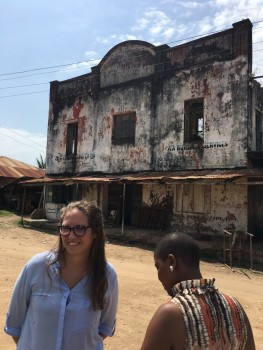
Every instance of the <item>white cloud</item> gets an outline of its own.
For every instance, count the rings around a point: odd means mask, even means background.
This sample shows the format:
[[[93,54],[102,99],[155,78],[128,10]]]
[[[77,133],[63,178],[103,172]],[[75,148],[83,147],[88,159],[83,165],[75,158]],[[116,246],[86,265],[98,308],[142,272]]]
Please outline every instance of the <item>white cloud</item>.
[[[192,40],[195,36],[204,35],[221,30],[232,28],[232,24],[243,19],[248,18],[252,21],[260,21],[263,17],[263,11],[262,0],[228,0],[186,1],[164,0],[160,2],[158,7],[151,7],[141,12],[141,17],[137,17],[130,29],[134,35],[128,34],[113,34],[106,37],[98,37],[97,41],[110,47],[127,40],[144,40],[152,43],[157,46],[164,43],[174,46]],[[263,75],[263,52],[259,51],[262,46],[259,44],[253,46],[253,72],[257,72]],[[253,42],[258,41],[263,41],[262,34],[262,30],[255,31],[256,23],[253,29]]]
[[[145,29],[149,24],[149,20],[145,18],[140,18],[142,19],[138,19],[136,22],[135,26],[134,26],[130,29],[133,31],[140,31]]]
[[[26,130],[12,129],[6,128],[1,126],[0,129],[1,142],[0,145],[0,155],[8,157],[16,160],[21,161],[34,166],[37,166],[36,158],[40,159],[40,154],[45,160],[46,150],[46,136],[40,134],[32,133]]]
[[[112,34],[114,35],[110,35],[109,37],[97,37],[96,39],[98,43],[105,44],[109,44],[116,40],[117,39],[117,35],[116,34]]]
[[[253,33],[253,74],[255,74],[255,76],[259,76],[263,75],[263,52],[262,48],[263,44],[263,32],[259,24],[259,29],[257,29],[257,27],[254,28]],[[263,78],[260,78],[259,80],[263,85]]]
[[[231,28],[233,23],[240,21],[244,19],[249,18],[253,25],[253,22],[262,21],[263,15],[263,7],[262,0],[216,0],[210,2],[210,6],[214,6],[214,14],[212,22],[213,30],[222,30],[227,28]],[[263,75],[263,53],[262,49],[263,33],[261,28],[257,30],[257,27],[261,27],[261,23],[254,23],[252,31],[253,35],[253,67],[252,72],[256,75]],[[262,84],[263,80],[258,79]]]
[[[67,79],[67,75],[72,75],[72,70],[73,72],[73,74],[76,75],[83,74],[83,73],[75,72],[74,71],[76,70],[85,69],[85,73],[91,72],[90,71],[91,67],[98,65],[101,60],[101,58],[96,58],[92,59],[87,60],[89,61],[84,61],[79,63],[75,63],[64,68],[60,70],[60,74],[64,74],[66,76],[61,79]]]
[[[199,20],[197,27],[198,25],[198,32],[200,35],[208,33],[212,31],[213,30],[213,26],[211,22],[211,18],[208,16],[206,17],[204,17],[200,22]]]
[[[142,18],[137,19],[136,24],[132,27],[132,31],[143,32],[145,38],[148,34],[149,37],[144,39],[152,42],[160,41],[162,37],[162,42],[166,42],[172,38],[175,34],[178,35],[178,29],[175,23],[175,21],[170,18],[166,13],[155,8],[151,8],[143,13]]]
[[[175,28],[173,27],[169,27],[171,28],[168,28],[165,30],[163,32],[164,39],[167,41],[171,39],[175,32]]]
[[[102,44],[108,44],[112,46],[119,44],[121,42],[129,40],[139,40],[137,39],[139,38],[134,35],[128,34],[124,34],[116,35],[118,34],[113,34],[106,38],[97,37],[97,41]]]
[[[176,38],[185,38],[189,32],[189,25],[181,23],[181,24],[176,25],[175,39]],[[179,40],[180,42],[177,44],[181,44],[182,41],[186,41],[184,40]],[[178,40],[174,40],[177,41],[178,41]]]
[[[185,18],[189,17],[193,15],[193,12],[188,10],[189,11],[185,11],[182,13],[180,13],[180,18]]]
[[[214,7],[216,11],[214,17],[214,25],[216,29],[223,29],[233,23],[240,20],[248,18],[253,22],[258,20],[262,20],[263,15],[263,11],[262,0],[216,0],[209,3]]]
[[[119,36],[120,41],[132,40],[136,40],[137,38],[133,35],[126,34],[124,35]]]
[[[229,3],[233,3],[237,4],[236,3],[240,1],[238,0],[239,1],[234,0],[230,1],[232,0],[213,0],[209,2],[211,3],[209,4],[214,4],[216,6],[225,6],[231,4]]]
[[[227,8],[220,11],[216,12],[213,18],[213,26],[215,30],[222,30],[228,27],[230,27],[229,18],[233,18],[233,14],[231,10],[232,9]],[[235,22],[234,18],[231,22]]]
[[[85,53],[85,57],[86,56],[90,58],[98,57],[98,53],[95,51],[86,51]]]
[[[150,18],[149,23],[151,23],[151,25],[149,29],[149,33],[154,36],[160,34],[162,34],[167,28],[168,27],[172,25],[172,21],[171,20],[164,12],[155,10],[151,10],[144,15],[149,18]]]
[[[154,41],[154,39],[148,41],[150,42],[155,46],[163,45],[162,44],[162,42],[156,41]]]
[[[183,1],[185,2],[180,2],[180,5],[183,7],[192,9],[200,7],[203,7],[205,4],[205,2],[201,3],[202,2],[190,1]]]
[[[175,0],[161,0],[160,3],[163,4],[167,4],[174,3]]]
[[[161,24],[156,24],[152,26],[149,29],[149,34],[152,36],[156,36],[160,34],[162,30],[162,28]]]
[[[103,37],[97,37],[96,40],[98,43],[104,44],[108,44],[110,42],[110,38],[108,37],[109,38]]]

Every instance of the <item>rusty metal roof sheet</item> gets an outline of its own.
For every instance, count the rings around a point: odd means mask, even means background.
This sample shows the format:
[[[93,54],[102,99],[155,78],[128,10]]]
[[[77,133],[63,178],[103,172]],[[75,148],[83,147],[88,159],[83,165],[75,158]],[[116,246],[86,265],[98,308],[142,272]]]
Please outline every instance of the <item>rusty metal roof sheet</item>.
[[[112,182],[117,180],[120,179],[120,176],[116,176],[110,175],[112,176],[105,176],[107,175],[99,177],[100,176],[87,176],[79,177],[81,176],[75,177],[55,177],[53,178],[49,177],[45,177],[38,179],[27,180],[22,182],[23,184],[28,185],[34,185],[39,184],[37,185],[54,184],[62,184],[69,185],[79,183],[83,183],[87,182],[91,183],[97,183]]]
[[[187,181],[204,180],[231,180],[242,177],[248,174],[248,169],[240,169],[230,170],[217,169],[213,170],[194,170],[186,171],[164,172],[155,172],[139,174],[127,175],[122,176],[121,179],[125,181],[134,182],[150,182],[154,181],[165,182]]]
[[[26,177],[27,178],[40,178],[44,176],[45,172],[44,170],[13,159],[7,157],[1,156],[0,157],[0,177],[10,178],[17,179]]]
[[[109,176],[97,177],[93,176],[85,177],[74,177],[74,180],[78,182],[87,182],[85,181],[92,182],[110,182],[115,181],[121,178],[119,177],[121,176],[113,176],[107,175]]]
[[[223,180],[234,179],[242,177],[248,174],[248,170],[246,169],[238,170],[240,169],[228,170],[221,170],[218,169],[214,170],[202,170],[199,172],[193,172],[193,171],[189,173],[172,175],[167,177],[171,180],[197,180],[195,179],[201,180],[214,179]]]
[[[91,183],[120,182],[134,182],[139,183],[152,182],[169,183],[193,182],[200,181],[212,183],[219,183],[227,181],[232,181],[239,178],[253,176],[256,174],[263,177],[263,169],[255,173],[252,169],[234,169],[232,170],[216,169],[214,170],[194,170],[186,171],[164,172],[148,172],[136,174],[114,175],[99,175],[64,177],[45,177],[37,179],[27,180],[22,182],[23,184],[28,185],[63,184],[68,185],[87,182]]]

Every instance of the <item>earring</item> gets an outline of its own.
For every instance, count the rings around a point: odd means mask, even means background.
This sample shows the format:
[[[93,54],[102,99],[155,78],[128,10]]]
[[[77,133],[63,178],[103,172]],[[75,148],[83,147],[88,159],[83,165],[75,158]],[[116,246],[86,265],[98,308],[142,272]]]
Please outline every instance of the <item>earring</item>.
[[[173,272],[174,270],[173,265],[170,265],[170,271]]]

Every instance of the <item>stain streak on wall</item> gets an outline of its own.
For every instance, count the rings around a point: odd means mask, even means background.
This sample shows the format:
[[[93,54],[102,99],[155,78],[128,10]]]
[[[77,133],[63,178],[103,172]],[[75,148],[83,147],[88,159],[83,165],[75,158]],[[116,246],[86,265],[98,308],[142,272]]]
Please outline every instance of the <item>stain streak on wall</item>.
[[[259,84],[250,80],[252,60],[252,24],[248,19],[234,24],[231,29],[173,47],[167,45],[155,46],[144,41],[132,40],[118,44],[109,51],[98,65],[92,68],[90,73],[61,82],[55,81],[51,83],[46,164],[46,175],[79,174],[118,174],[143,172],[189,170],[247,168],[248,164],[247,152],[253,151],[260,147],[255,134],[259,116],[258,112],[263,110],[263,95]],[[227,227],[237,229],[247,226],[247,188],[240,186],[239,191],[230,186],[215,185],[205,189],[200,186],[190,187],[182,194],[176,185],[155,184],[142,186],[142,205],[148,208],[168,205],[173,215],[171,226],[179,230],[200,232],[204,230],[213,232]],[[134,135],[128,135],[112,143],[115,117],[128,118],[135,115],[131,129]],[[66,148],[68,139],[67,128],[70,123],[77,123],[77,152],[73,161],[66,158]],[[190,115],[185,107],[194,101],[202,105],[202,118],[196,119]],[[191,138],[192,129],[198,130],[196,122],[201,119],[202,138]],[[97,198],[97,187],[86,184],[85,193]],[[249,98],[253,91],[255,97],[251,103]],[[261,128],[263,133],[263,122]]]

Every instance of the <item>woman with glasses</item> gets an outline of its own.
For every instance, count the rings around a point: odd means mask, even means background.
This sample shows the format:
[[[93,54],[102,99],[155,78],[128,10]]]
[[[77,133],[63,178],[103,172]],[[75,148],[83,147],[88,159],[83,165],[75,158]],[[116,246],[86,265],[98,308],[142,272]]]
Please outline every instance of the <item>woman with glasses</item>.
[[[118,296],[118,286],[116,273],[112,265],[106,261],[105,252],[105,237],[103,227],[103,219],[101,211],[95,204],[84,201],[73,202],[61,210],[58,242],[56,248],[50,251],[38,254],[29,261],[21,272],[15,285],[8,312],[5,328],[5,332],[12,336],[17,345],[17,350],[71,350],[75,349],[82,350],[96,350],[103,349],[103,339],[114,334]]]

